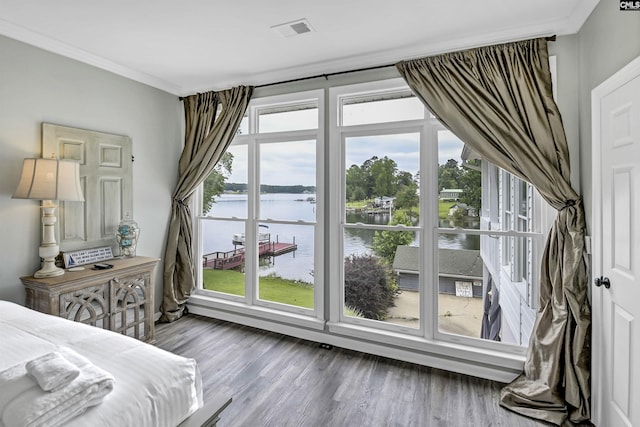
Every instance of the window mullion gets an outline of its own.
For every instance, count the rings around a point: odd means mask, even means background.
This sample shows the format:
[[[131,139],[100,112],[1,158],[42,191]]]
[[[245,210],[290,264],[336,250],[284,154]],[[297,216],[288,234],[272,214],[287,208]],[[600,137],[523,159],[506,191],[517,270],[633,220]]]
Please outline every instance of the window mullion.
[[[195,275],[195,289],[203,289],[203,282],[201,264],[203,257],[202,245],[203,239],[202,214],[203,216],[202,208],[203,186],[202,184],[197,187],[193,197],[191,198],[192,224],[194,224],[195,229],[193,235],[198,237],[192,241],[192,249],[194,256],[194,261],[198,267],[194,269]]]
[[[255,106],[250,108],[249,123],[249,137],[247,158],[248,164],[247,183],[248,181],[247,210],[247,218],[245,222],[245,245],[246,257],[244,265],[245,267],[245,300],[248,305],[254,305],[257,298],[257,267],[258,259],[255,230],[257,227],[256,218],[258,217],[257,206],[259,195],[259,191],[258,150],[257,143],[258,126],[259,108]],[[256,191],[256,184],[258,183],[258,191]]]
[[[247,219],[245,223],[245,234],[246,238],[245,247],[246,254],[245,267],[245,294],[247,304],[252,305],[256,302],[258,295],[257,282],[258,284],[258,267],[257,234],[259,213],[258,211],[260,191],[259,190],[259,146],[256,135],[251,135],[248,151],[248,206]],[[258,117],[254,114],[254,122],[252,128],[256,129],[255,119]]]
[[[437,258],[438,244],[438,202],[438,134],[439,126],[434,126],[430,120],[421,133],[421,148],[423,153],[420,162],[420,194],[421,213],[420,218],[422,228],[421,237],[421,269],[420,274],[422,278],[421,289],[421,317],[424,334],[427,339],[433,339],[437,333],[438,323],[438,300],[437,295],[438,289],[436,285],[438,278]]]

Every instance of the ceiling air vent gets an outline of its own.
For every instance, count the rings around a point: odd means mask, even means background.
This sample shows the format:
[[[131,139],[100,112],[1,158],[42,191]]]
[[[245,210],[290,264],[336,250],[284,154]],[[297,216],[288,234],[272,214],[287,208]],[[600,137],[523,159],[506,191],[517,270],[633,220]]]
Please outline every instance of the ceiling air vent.
[[[313,32],[314,30],[306,19],[302,19],[294,21],[270,27],[279,34],[284,37],[290,37],[306,33]]]

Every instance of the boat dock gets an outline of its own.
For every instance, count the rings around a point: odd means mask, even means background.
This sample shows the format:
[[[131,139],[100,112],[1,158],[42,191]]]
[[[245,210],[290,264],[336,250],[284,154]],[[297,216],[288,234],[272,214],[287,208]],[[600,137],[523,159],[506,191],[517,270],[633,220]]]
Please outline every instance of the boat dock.
[[[203,255],[203,267],[224,270],[235,268],[239,266],[244,262],[245,256],[245,247],[240,248],[225,252],[215,252]],[[260,257],[269,257],[282,255],[297,250],[297,245],[294,239],[294,243],[266,242],[260,243],[258,253]]]

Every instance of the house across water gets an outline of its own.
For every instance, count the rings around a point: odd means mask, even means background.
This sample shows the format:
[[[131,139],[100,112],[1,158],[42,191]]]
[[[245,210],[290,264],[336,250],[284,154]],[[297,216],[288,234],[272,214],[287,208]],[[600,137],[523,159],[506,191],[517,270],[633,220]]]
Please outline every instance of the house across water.
[[[439,198],[441,200],[459,200],[463,194],[465,192],[461,189],[444,189],[440,191]]]

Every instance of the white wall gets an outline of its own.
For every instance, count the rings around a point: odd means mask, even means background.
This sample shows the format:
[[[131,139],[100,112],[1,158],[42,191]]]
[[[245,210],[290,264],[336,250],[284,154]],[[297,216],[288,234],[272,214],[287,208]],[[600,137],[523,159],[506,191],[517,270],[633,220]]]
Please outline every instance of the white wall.
[[[40,212],[36,201],[11,199],[20,173],[23,158],[41,156],[41,123],[44,122],[131,136],[133,149],[134,216],[142,230],[137,254],[162,258],[170,209],[170,197],[176,182],[177,165],[182,145],[182,105],[176,96],[52,53],[0,36],[0,224],[0,299],[24,303],[24,292],[19,277],[33,274],[39,267],[38,248],[40,241]],[[160,304],[162,291],[161,262],[156,271],[156,312]]]

